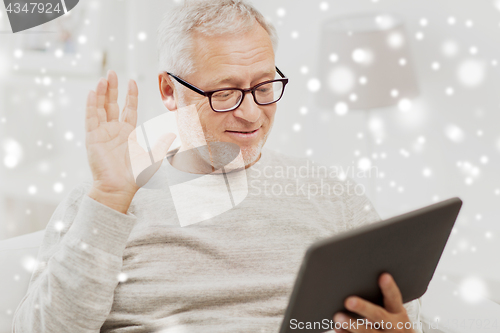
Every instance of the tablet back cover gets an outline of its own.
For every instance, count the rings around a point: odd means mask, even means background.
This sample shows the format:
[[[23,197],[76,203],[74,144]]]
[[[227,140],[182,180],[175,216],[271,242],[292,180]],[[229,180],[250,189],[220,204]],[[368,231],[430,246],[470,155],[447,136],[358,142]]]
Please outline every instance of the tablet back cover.
[[[344,309],[343,303],[348,296],[356,295],[373,303],[383,306],[383,296],[377,282],[379,275],[386,271],[392,275],[400,289],[405,303],[420,297],[424,294],[433,275],[446,244],[462,204],[460,198],[453,198],[385,220],[351,230],[313,244],[307,251],[300,269],[281,328],[280,333],[297,332],[302,330],[291,328],[290,323],[292,319],[296,322],[321,322],[325,319],[332,320],[336,312],[343,311],[357,318],[361,317]],[[324,328],[306,330],[308,332],[325,332]]]

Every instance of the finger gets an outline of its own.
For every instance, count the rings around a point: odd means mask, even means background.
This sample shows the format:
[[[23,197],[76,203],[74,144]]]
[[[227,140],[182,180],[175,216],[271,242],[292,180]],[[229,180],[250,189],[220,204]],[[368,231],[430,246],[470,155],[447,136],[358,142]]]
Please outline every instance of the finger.
[[[364,333],[369,333],[376,332],[376,329],[373,329],[373,326],[365,325],[366,321],[365,319],[360,319],[358,320],[344,313],[340,312],[335,314],[333,319],[334,321],[334,327],[337,332],[341,332]]]
[[[344,305],[347,309],[360,315],[368,319],[373,322],[387,321],[388,317],[387,311],[383,308],[377,305],[356,296],[352,296],[347,298]]]
[[[176,135],[172,133],[169,133],[162,135],[155,144],[152,150],[153,158],[155,162],[157,162],[165,158],[169,149],[176,137]]]
[[[379,284],[382,290],[384,297],[384,306],[387,311],[391,313],[398,313],[404,310],[402,295],[399,288],[396,283],[392,276],[388,273],[385,273],[380,276],[379,280]]]
[[[138,95],[138,89],[136,84],[134,80],[130,80],[128,85],[128,89],[125,108],[124,106],[122,121],[127,122],[136,128],[137,118]]]
[[[96,101],[97,113],[99,120],[100,123],[104,123],[107,122],[107,116],[105,107],[105,103],[107,87],[108,84],[106,79],[102,78],[101,78],[98,83],[96,90]]]
[[[88,95],[87,99],[86,110],[86,118],[85,122],[86,132],[90,132],[95,129],[99,126],[99,121],[97,113],[96,100],[96,94],[95,92],[91,90]]]
[[[107,74],[108,87],[107,87],[105,103],[105,107],[107,111],[107,121],[118,121],[119,115],[120,114],[119,107],[117,103],[118,93],[118,80],[117,76],[115,72],[110,69]]]
[[[128,91],[126,97],[125,105],[120,115],[120,120],[118,121],[124,122],[126,117],[126,111],[128,103]]]
[[[334,332],[337,333],[348,333],[350,332],[341,328],[337,329],[334,329]]]

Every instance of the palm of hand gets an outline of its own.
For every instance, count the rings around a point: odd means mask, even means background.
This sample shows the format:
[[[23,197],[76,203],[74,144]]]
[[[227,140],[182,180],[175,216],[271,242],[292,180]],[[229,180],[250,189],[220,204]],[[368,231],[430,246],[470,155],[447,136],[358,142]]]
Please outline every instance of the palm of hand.
[[[137,175],[151,164],[150,154],[138,144],[135,129],[137,121],[137,112],[138,90],[134,81],[130,80],[125,106],[119,120],[119,108],[117,103],[118,89],[117,75],[112,71],[108,71],[108,79],[100,79],[95,94],[92,90],[88,95],[87,105],[86,128],[87,132],[86,139],[87,154],[94,181],[94,185],[105,192],[121,192],[133,194],[140,188],[136,183]],[[158,158],[162,158],[167,151],[176,136],[170,133],[161,137],[153,149],[153,153]]]

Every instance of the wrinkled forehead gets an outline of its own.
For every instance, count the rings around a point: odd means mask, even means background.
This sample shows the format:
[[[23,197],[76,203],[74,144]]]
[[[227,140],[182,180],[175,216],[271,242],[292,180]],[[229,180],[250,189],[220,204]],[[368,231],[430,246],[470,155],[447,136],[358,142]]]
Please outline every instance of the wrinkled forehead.
[[[270,37],[266,30],[255,20],[253,25],[243,30],[238,30],[214,34],[207,34],[195,30],[192,34],[192,43],[193,59],[201,68],[207,65],[213,65],[217,63],[226,63],[231,65],[242,64],[246,62],[259,62],[264,63],[266,60],[274,63],[274,54],[273,45]]]
[[[212,77],[217,77],[217,82],[233,77],[246,77],[263,73],[269,74],[269,76],[274,77],[275,71],[275,56],[271,39],[266,30],[256,21],[252,28],[243,32],[208,35],[198,32],[192,33],[192,58],[195,73],[205,73]]]

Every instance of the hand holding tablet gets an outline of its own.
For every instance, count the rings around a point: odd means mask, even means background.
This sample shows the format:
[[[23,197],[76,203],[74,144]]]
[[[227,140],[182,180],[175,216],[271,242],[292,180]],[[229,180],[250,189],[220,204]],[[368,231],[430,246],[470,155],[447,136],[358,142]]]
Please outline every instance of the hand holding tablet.
[[[333,319],[339,326],[348,328],[355,327],[355,332],[371,332],[372,329],[386,329],[395,328],[400,332],[415,333],[416,331],[412,328],[413,324],[408,316],[406,309],[403,305],[403,301],[401,293],[395,281],[389,273],[383,273],[379,279],[379,285],[384,297],[384,306],[379,306],[356,296],[352,296],[347,298],[344,304],[346,309],[354,313],[361,315],[364,319],[354,318],[341,312],[336,313]],[[350,332],[347,330],[339,329],[335,332]]]

